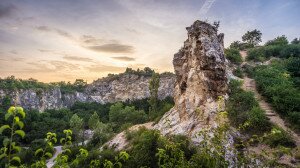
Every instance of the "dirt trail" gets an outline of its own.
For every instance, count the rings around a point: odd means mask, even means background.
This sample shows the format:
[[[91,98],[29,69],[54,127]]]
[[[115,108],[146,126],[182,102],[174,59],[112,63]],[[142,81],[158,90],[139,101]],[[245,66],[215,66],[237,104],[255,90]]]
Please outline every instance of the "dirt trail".
[[[300,136],[286,126],[284,121],[274,110],[270,104],[266,102],[263,98],[258,92],[256,88],[256,84],[254,79],[249,78],[245,76],[243,79],[244,79],[243,85],[242,87],[244,90],[251,91],[253,92],[258,102],[260,107],[266,112],[266,116],[270,119],[271,122],[277,125],[283,129],[284,130],[290,133],[295,142],[298,147],[300,146]],[[247,57],[247,53],[245,51],[241,51],[241,55],[243,58],[243,64],[245,64],[245,58]]]
[[[62,154],[62,146],[56,146],[55,148],[54,146],[55,152],[52,158],[48,160],[46,164],[47,168],[51,168],[55,163],[54,160],[61,152]]]

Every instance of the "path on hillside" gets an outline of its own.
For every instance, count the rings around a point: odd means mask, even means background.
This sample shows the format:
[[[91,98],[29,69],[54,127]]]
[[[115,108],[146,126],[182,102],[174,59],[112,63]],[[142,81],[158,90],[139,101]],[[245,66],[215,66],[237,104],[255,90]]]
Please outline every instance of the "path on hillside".
[[[274,110],[270,104],[265,101],[263,97],[259,94],[256,88],[256,84],[255,80],[250,78],[245,75],[243,84],[242,88],[247,91],[252,91],[259,104],[260,107],[266,112],[266,116],[270,119],[270,121],[276,125],[277,125],[287,132],[289,132],[298,147],[300,146],[300,136],[296,134],[296,133],[286,126],[284,121]],[[243,52],[242,50],[241,55],[243,58],[243,64],[246,64],[245,59],[247,56],[247,54],[244,50]]]
[[[53,154],[52,158],[48,159],[46,162],[46,164],[47,168],[50,168],[54,166],[55,162],[54,160],[58,157],[57,156],[63,152],[62,147],[63,146],[56,146],[54,147],[55,151],[54,156]],[[83,143],[86,144],[87,144],[89,140],[85,140]],[[78,145],[82,145],[82,142],[80,143],[78,143]]]
[[[53,157],[46,161],[48,162],[46,164],[47,168],[50,168],[55,164],[54,159],[56,159],[58,155],[62,153],[62,146],[56,146],[55,148],[54,146],[55,152],[53,156]]]

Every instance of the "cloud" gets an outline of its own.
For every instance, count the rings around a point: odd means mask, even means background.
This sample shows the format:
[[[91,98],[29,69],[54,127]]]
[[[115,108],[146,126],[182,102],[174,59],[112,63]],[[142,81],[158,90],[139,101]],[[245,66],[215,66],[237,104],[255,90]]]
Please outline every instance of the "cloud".
[[[4,5],[5,4],[0,4],[0,19],[3,18],[11,16],[17,8],[16,7],[16,6],[12,4],[8,4]]]
[[[47,32],[53,32],[59,35],[67,38],[71,38],[72,40],[73,36],[71,34],[63,30],[55,28],[52,28],[48,26],[37,26],[36,29],[40,31]]]
[[[121,56],[117,57],[110,57],[117,60],[126,61],[135,61],[135,58],[131,57],[124,56]]]
[[[87,47],[88,48],[94,51],[100,52],[117,53],[133,53],[134,49],[134,47],[129,45],[120,44],[116,43],[110,43],[112,44],[107,44],[91,46]]]
[[[86,68],[91,72],[122,72],[127,68],[123,67],[111,66],[107,65],[93,65],[89,67]]]
[[[104,41],[104,39],[100,39],[90,35],[83,35],[81,38],[81,39],[84,44],[91,45],[98,45]]]
[[[54,52],[52,50],[40,49],[38,49],[38,51],[43,52]]]
[[[67,60],[74,61],[78,61],[89,62],[93,62],[93,59],[88,58],[84,57],[80,57],[76,56],[65,55],[63,58]]]

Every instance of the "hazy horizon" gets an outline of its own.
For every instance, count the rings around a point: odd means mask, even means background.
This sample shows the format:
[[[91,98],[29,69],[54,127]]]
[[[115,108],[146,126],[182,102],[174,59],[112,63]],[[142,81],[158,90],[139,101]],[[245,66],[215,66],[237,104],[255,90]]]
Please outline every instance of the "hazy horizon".
[[[89,82],[105,76],[110,73],[117,73],[124,72],[126,67],[139,68],[150,67],[160,72],[169,71],[173,72],[172,57],[183,46],[183,42],[187,37],[185,27],[189,26],[196,20],[220,21],[219,33],[225,33],[225,47],[235,40],[241,40],[241,36],[248,30],[259,29],[262,33],[263,43],[280,35],[286,35],[290,41],[294,38],[300,37],[300,25],[299,21],[300,11],[300,1],[294,0],[255,0],[251,1],[217,0],[189,0],[185,1],[175,0],[130,0],[53,0],[49,1],[43,0],[28,0],[24,1],[14,0],[1,0],[0,5],[0,78],[13,75],[24,79],[33,78],[43,82],[70,81],[77,79],[83,79]]]

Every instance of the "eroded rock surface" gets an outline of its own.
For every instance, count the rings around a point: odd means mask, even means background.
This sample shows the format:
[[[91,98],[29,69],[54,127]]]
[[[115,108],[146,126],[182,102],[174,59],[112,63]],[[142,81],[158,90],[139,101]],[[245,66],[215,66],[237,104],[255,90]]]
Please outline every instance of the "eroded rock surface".
[[[147,76],[132,74],[122,74],[117,77],[112,79],[110,77],[97,80],[87,86],[83,92],[63,93],[58,87],[45,90],[36,90],[32,89],[24,90],[16,90],[12,91],[4,90],[0,88],[0,101],[7,96],[13,101],[13,104],[19,105],[26,109],[36,109],[40,111],[43,111],[47,109],[55,109],[66,108],[72,106],[76,102],[96,102],[104,104],[104,103],[122,101],[141,99],[146,98],[150,96],[148,85],[151,77]],[[162,75],[160,79],[160,85],[158,93],[161,100],[169,96],[173,97],[174,90],[175,80],[175,75],[170,74],[166,75]]]
[[[186,28],[188,32],[188,39],[184,42],[184,46],[174,56],[173,63],[176,76],[176,82],[174,95],[175,105],[169,112],[168,111],[154,128],[159,129],[162,134],[182,134],[190,136],[195,142],[199,141],[197,134],[202,128],[216,125],[215,118],[217,113],[224,108],[224,103],[218,103],[218,97],[220,96],[225,97],[227,92],[226,60],[224,54],[223,41],[224,35],[220,34],[218,35],[215,27],[205,22],[197,21],[191,26]]]

